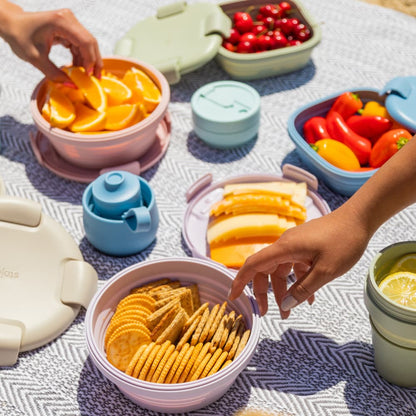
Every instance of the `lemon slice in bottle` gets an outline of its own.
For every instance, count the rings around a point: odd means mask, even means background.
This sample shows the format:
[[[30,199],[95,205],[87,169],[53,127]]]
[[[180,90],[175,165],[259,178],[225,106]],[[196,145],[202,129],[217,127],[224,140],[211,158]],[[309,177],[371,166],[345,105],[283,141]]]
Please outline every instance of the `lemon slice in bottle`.
[[[409,253],[400,257],[393,265],[389,273],[393,273],[401,271],[405,271],[409,272],[416,273],[416,253]]]
[[[389,275],[383,279],[379,285],[380,290],[384,294],[390,299],[400,305],[416,309],[416,273],[408,272],[396,272]]]

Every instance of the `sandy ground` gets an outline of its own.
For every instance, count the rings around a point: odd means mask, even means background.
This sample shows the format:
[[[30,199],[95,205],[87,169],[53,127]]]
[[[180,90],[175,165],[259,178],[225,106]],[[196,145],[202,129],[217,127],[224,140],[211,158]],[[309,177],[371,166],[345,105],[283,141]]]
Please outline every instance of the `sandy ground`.
[[[377,4],[381,6],[391,8],[399,11],[413,16],[416,17],[416,0],[362,0],[372,4]]]

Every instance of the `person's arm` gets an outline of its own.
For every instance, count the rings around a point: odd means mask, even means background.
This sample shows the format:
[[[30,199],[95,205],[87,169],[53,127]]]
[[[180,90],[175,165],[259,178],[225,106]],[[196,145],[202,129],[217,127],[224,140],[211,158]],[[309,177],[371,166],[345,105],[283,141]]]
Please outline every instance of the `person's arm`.
[[[272,245],[249,257],[234,279],[229,296],[230,300],[237,298],[249,281],[253,281],[253,289],[262,315],[267,312],[267,300],[268,276],[270,275],[272,285],[283,319],[288,317],[291,309],[307,299],[311,302],[316,291],[330,281],[348,271],[361,257],[371,237],[382,224],[395,214],[416,201],[416,139],[413,138],[378,170],[349,200],[331,213],[288,230]],[[288,290],[286,279],[292,268],[292,264],[297,280]]]
[[[29,62],[45,74],[48,79],[58,82],[68,82],[69,78],[49,59],[50,48],[55,44],[60,44],[70,49],[73,57],[73,65],[82,66],[89,72],[100,78],[102,62],[97,41],[79,22],[69,9],[37,12],[26,12],[20,7],[6,0],[0,0],[0,36],[8,43],[15,54],[22,59]]]

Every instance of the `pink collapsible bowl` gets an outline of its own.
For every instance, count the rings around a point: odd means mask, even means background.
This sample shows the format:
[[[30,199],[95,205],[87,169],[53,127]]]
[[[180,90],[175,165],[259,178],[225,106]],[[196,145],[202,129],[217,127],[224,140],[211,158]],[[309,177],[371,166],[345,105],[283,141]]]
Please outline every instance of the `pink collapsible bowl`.
[[[45,100],[47,85],[47,80],[43,79],[36,87],[31,98],[30,108],[33,120],[37,128],[49,141],[58,154],[69,163],[86,168],[97,169],[121,165],[136,160],[149,150],[156,138],[156,131],[167,111],[170,98],[170,87],[164,75],[152,66],[133,59],[115,56],[103,59],[104,69],[121,78],[128,69],[135,67],[145,72],[155,83],[161,92],[161,100],[153,112],[146,118],[132,126],[122,130],[97,134],[80,134],[53,127],[44,118],[40,112]]]
[[[189,258],[165,258],[136,264],[121,271],[114,276],[99,290],[91,301],[85,318],[87,345],[91,359],[104,376],[114,383],[124,395],[144,408],[159,412],[180,413],[195,410],[208,405],[221,397],[230,387],[238,376],[248,365],[257,347],[260,333],[260,317],[257,304],[247,288],[239,298],[234,301],[228,301],[228,307],[243,315],[246,326],[252,330],[249,339],[240,355],[227,367],[212,375],[195,381],[173,384],[164,384],[142,381],[127,375],[110,364],[104,350],[104,339],[107,326],[119,301],[130,292],[132,288],[166,277],[178,280],[185,284],[190,283],[198,284],[201,302],[208,302],[212,305],[225,301],[233,279],[233,274],[222,266],[204,260]]]

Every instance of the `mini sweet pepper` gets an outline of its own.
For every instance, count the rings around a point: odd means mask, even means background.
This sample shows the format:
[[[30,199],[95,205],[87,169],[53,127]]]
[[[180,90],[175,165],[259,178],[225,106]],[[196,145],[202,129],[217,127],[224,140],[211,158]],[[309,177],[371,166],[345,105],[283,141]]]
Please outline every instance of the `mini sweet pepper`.
[[[338,96],[331,108],[329,112],[334,111],[340,114],[344,119],[348,119],[348,118],[362,109],[363,105],[362,101],[357,94],[350,92],[345,92]]]
[[[339,141],[331,139],[324,139],[320,140],[310,145],[321,157],[334,166],[345,170],[352,171],[356,171],[360,169],[360,164],[357,158],[353,152],[350,148]]]
[[[329,134],[326,127],[326,118],[317,116],[309,119],[304,123],[303,129],[304,137],[307,143],[311,144],[317,141],[322,139],[329,138]]]
[[[370,155],[369,162],[370,166],[376,168],[381,166],[391,157],[407,143],[412,137],[410,132],[404,129],[393,129],[395,130],[390,130],[382,135],[377,141],[373,147]]]
[[[369,159],[371,151],[371,144],[370,140],[355,133],[347,124],[344,118],[337,112],[331,110],[326,117],[327,123],[327,128],[331,138],[339,141],[343,143],[351,149],[357,157],[361,165],[366,165]]]
[[[373,144],[378,138],[392,127],[392,121],[385,117],[378,116],[374,115],[353,115],[347,119],[347,124],[353,131],[359,135],[369,139],[370,139]]]

